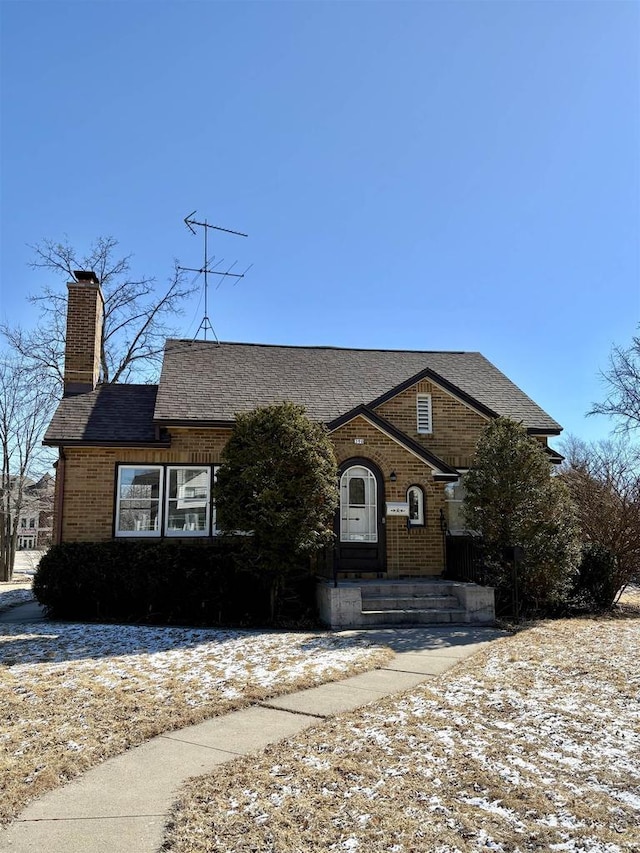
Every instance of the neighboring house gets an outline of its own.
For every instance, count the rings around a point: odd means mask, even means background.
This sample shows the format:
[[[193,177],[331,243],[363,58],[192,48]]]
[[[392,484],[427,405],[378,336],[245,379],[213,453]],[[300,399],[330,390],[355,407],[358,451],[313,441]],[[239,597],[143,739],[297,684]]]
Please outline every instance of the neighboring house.
[[[27,476],[23,481],[21,498],[19,498],[19,483],[17,475],[11,477],[12,488],[10,504],[12,508],[12,521],[17,511],[17,531],[16,546],[17,550],[41,550],[50,546],[52,541],[53,527],[53,515],[55,480],[50,474],[46,473],[37,482]],[[15,510],[19,501],[20,507],[19,511]]]
[[[55,478],[47,473],[36,482],[30,481],[24,487],[22,508],[19,516],[17,536],[17,550],[42,550],[50,546],[52,542],[53,526],[53,513],[55,482]]]
[[[471,463],[479,435],[488,421],[501,414],[519,421],[546,447],[548,438],[559,434],[562,427],[480,354],[475,352],[389,351],[167,340],[159,385],[97,385],[103,299],[96,278],[84,275],[84,281],[70,283],[64,395],[46,434],[45,444],[58,447],[55,541],[104,541],[115,537],[209,539],[216,536],[212,483],[237,413],[286,400],[305,405],[309,417],[328,425],[339,463],[340,507],[336,515],[335,565],[341,578],[440,576],[445,564],[443,526],[453,534],[463,531],[461,507],[463,474]],[[558,455],[548,448],[550,461],[559,461]]]

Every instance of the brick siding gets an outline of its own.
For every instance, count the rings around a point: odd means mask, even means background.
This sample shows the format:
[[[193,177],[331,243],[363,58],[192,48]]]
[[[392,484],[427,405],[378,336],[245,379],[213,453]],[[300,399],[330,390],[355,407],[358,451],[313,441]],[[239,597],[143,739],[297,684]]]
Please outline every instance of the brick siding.
[[[482,431],[487,424],[487,419],[430,382],[425,380],[420,382],[379,406],[376,411],[404,432],[448,464],[457,467],[469,467],[474,455],[476,445]],[[416,397],[418,393],[431,393],[432,413],[432,434],[422,434],[417,432]]]
[[[444,484],[433,481],[429,467],[378,430],[362,417],[358,417],[332,433],[338,464],[342,463],[353,457],[363,457],[372,460],[379,467],[384,479],[384,496],[378,496],[381,501],[406,501],[406,493],[409,485],[418,485],[422,487],[425,499],[425,526],[407,529],[405,517],[390,516],[385,519],[387,556],[387,577],[429,575],[439,575],[444,567],[443,544],[439,521],[440,509],[444,509]],[[390,482],[389,476],[393,470],[396,474],[396,482]],[[365,444],[355,443],[355,439],[363,439]]]
[[[128,448],[95,448],[69,447],[65,449],[64,510],[62,529],[62,541],[104,541],[112,538],[115,506],[115,481],[117,464],[219,464],[221,452],[230,434],[230,430],[214,429],[175,429],[170,429],[172,444],[170,449]]]
[[[390,516],[385,519],[388,577],[438,575],[444,568],[443,540],[440,525],[440,510],[446,510],[444,484],[433,481],[430,467],[373,426],[361,416],[332,433],[338,463],[357,457],[368,458],[378,466],[384,478],[384,501],[405,501],[408,486],[421,485],[425,499],[425,526],[407,529],[406,518]],[[214,464],[220,462],[221,452],[230,434],[229,429],[169,428],[171,447],[167,449],[66,447],[62,541],[98,541],[113,538],[116,464]],[[487,420],[428,381],[423,381],[378,407],[377,412],[450,465],[466,468],[471,462],[478,438]],[[429,435],[418,434],[416,422],[416,393],[431,393],[433,433]],[[397,479],[392,483],[389,478],[391,471],[395,471]],[[364,443],[355,444],[355,439],[362,439]]]
[[[78,383],[85,384],[94,388],[100,374],[100,357],[102,326],[103,298],[98,285],[70,282],[68,286],[68,306],[65,357],[64,381],[66,386]]]

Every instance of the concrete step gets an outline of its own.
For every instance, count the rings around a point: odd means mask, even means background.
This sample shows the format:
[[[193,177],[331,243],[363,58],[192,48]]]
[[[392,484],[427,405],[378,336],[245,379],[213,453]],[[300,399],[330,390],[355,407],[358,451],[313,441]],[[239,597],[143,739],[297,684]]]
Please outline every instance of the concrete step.
[[[448,594],[436,595],[415,594],[411,595],[371,595],[363,588],[362,593],[362,611],[396,610],[408,610],[455,609],[459,608],[459,602],[456,596]]]
[[[455,624],[463,624],[467,622],[467,615],[464,608],[446,609],[431,608],[429,609],[387,610],[363,610],[361,616],[365,627],[375,627],[402,626],[407,627],[416,625]]]
[[[360,586],[363,598],[383,596],[388,597],[409,597],[414,596],[447,595],[452,594],[453,582],[436,579],[425,581],[371,581],[353,585]]]

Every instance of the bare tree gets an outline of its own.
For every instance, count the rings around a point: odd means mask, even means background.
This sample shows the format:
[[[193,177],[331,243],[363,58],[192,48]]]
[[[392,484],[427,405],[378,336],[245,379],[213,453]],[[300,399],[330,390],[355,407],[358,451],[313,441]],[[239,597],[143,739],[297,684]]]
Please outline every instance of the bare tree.
[[[48,270],[60,276],[62,287],[46,286],[39,295],[32,295],[27,299],[40,310],[39,325],[32,330],[2,325],[0,330],[16,353],[30,366],[44,371],[60,385],[63,378],[67,296],[65,282],[74,280],[74,270],[93,270],[100,281],[105,303],[101,350],[101,381],[107,383],[150,380],[159,364],[165,340],[174,330],[169,327],[169,319],[181,313],[181,303],[196,289],[186,284],[176,263],[165,288],[158,289],[154,277],[134,277],[130,268],[131,254],[120,258],[117,253],[118,242],[112,237],[99,237],[84,256],[67,242],[43,241],[31,247],[35,253],[31,268]]]
[[[614,596],[620,594],[628,583],[640,572],[640,449],[623,438],[592,443],[587,443],[571,437],[563,446],[566,458],[560,475],[567,485],[577,509],[584,542],[601,546],[611,554],[614,561],[612,584]]]
[[[26,491],[33,479],[49,467],[51,452],[41,446],[41,437],[50,418],[55,386],[47,376],[30,368],[20,359],[0,357],[0,449],[3,456],[0,477],[0,580],[6,581],[12,578],[18,531],[19,516],[25,507]]]
[[[589,414],[603,414],[621,419],[617,430],[626,432],[640,428],[640,336],[634,336],[631,345],[626,348],[615,346],[610,356],[609,368],[602,373],[608,392],[604,402],[593,404]]]

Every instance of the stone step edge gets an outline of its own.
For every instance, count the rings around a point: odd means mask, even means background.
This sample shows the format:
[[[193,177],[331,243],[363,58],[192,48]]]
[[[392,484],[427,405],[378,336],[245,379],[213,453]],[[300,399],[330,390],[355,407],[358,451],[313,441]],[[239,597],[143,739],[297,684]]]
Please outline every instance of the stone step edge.
[[[447,613],[466,614],[467,611],[462,607],[428,607],[421,609],[414,607],[408,609],[400,607],[396,607],[385,610],[368,610],[362,609],[362,613],[381,615],[384,613],[409,613],[413,614],[418,613]]]

